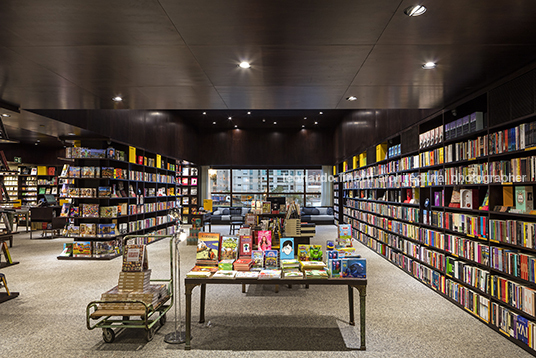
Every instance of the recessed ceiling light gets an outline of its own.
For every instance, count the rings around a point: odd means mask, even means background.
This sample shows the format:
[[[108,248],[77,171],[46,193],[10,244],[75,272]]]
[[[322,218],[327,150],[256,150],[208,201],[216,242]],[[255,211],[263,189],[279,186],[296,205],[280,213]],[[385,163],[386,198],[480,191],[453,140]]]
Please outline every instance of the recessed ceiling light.
[[[303,123],[302,128],[305,128],[305,125]]]
[[[266,122],[266,120],[264,119],[261,121]]]
[[[208,113],[204,112],[201,114],[205,115]]]
[[[427,9],[424,6],[420,5],[413,5],[415,6],[411,6],[405,9],[404,12],[407,16],[413,17],[415,16],[419,16],[425,13]]]
[[[238,128],[238,125],[233,126],[236,128]]]
[[[122,97],[118,96],[116,96],[111,99],[116,102],[121,102],[123,100]]]
[[[324,114],[322,113],[324,112],[319,112],[320,115]]]
[[[213,122],[213,125],[217,124],[215,123],[217,122]]]
[[[346,100],[351,101],[356,101],[357,99],[357,97],[353,96],[349,96],[351,97],[347,97]]]
[[[317,122],[313,123],[316,125],[319,123]]]
[[[227,118],[230,120],[233,118],[230,116]]]
[[[249,115],[251,115],[251,112],[249,111],[246,113]]]
[[[76,133],[69,132],[68,135],[70,136],[74,136],[75,134]]]
[[[304,119],[307,119],[307,117],[304,117]]]
[[[9,114],[5,114],[5,113],[1,115],[4,117],[10,117],[10,115]]]
[[[276,125],[278,123],[274,121],[273,124]]]
[[[432,62],[428,62],[422,65],[423,70],[424,69],[433,69],[437,67],[436,63]]]
[[[242,69],[247,69],[251,67],[251,65],[247,62],[243,61],[245,62],[241,62],[239,65],[239,67],[244,68]]]

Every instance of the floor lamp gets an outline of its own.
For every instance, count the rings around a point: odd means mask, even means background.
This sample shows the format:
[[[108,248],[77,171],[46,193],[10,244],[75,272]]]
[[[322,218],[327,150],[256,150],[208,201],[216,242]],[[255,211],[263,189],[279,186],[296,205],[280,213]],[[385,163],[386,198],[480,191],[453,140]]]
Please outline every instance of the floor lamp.
[[[176,263],[173,267],[173,273],[174,277],[173,282],[173,289],[175,325],[175,331],[166,335],[163,340],[169,344],[178,344],[185,343],[186,334],[182,329],[182,319],[181,300],[180,293],[181,295],[180,268],[180,257],[179,244],[186,239],[187,235],[183,228],[178,224],[180,219],[180,212],[178,208],[173,208],[168,213],[169,217],[174,221],[176,226],[179,225],[178,229],[173,235]]]

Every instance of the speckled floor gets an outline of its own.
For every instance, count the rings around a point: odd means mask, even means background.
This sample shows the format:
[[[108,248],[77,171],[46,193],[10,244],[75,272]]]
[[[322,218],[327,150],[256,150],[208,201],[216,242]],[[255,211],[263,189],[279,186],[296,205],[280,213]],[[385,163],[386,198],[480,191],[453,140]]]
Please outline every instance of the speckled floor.
[[[203,357],[212,356],[283,357],[306,356],[325,357],[344,356],[379,357],[530,357],[526,352],[360,244],[356,244],[363,256],[367,258],[368,281],[367,300],[367,351],[350,350],[359,346],[359,326],[348,326],[347,288],[343,287],[321,286],[282,288],[275,294],[273,286],[249,286],[244,295],[239,285],[207,286],[206,324],[197,324],[199,307],[199,289],[194,289],[193,300],[192,352],[185,352],[182,345],[167,345],[162,338],[174,329],[173,315],[168,315],[168,323],[157,332],[153,341],[147,343],[141,330],[129,330],[118,333],[115,343],[105,344],[99,330],[87,330],[85,320],[85,309],[87,304],[115,285],[121,268],[121,259],[106,261],[60,261],[55,258],[66,239],[42,240],[30,240],[27,234],[18,234],[11,252],[14,260],[22,263],[1,270],[7,277],[10,289],[21,293],[16,299],[0,304],[0,356],[5,357],[155,357],[170,356]],[[148,246],[150,266],[153,270],[153,278],[167,278],[169,274],[169,245],[166,240]],[[195,247],[183,245],[181,249],[183,274],[194,265]],[[317,226],[317,235],[312,243],[323,243],[336,235],[336,226]],[[215,226],[213,230],[228,234],[228,226]]]

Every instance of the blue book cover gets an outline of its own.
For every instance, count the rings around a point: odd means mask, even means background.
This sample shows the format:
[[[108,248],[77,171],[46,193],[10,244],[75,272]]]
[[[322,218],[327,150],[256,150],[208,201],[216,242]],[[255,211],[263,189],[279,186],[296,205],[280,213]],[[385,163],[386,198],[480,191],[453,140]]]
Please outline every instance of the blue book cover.
[[[279,267],[278,262],[278,251],[276,250],[265,250],[264,253],[264,261],[265,269],[270,269],[277,268]]]
[[[528,325],[529,327],[528,320],[524,317],[520,315],[517,317],[516,326],[516,338],[520,340],[526,344],[528,344]]]
[[[366,259],[362,258],[350,258],[342,261],[341,277],[352,278],[366,278]]]
[[[294,238],[281,238],[280,241],[280,258],[281,260],[294,259]]]

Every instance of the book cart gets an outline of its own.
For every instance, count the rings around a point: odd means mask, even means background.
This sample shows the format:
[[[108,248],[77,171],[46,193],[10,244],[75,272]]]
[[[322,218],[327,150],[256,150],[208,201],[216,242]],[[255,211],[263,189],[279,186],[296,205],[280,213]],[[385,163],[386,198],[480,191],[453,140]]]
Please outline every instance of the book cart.
[[[167,320],[166,315],[173,305],[174,280],[173,273],[174,269],[173,264],[173,235],[127,235],[123,237],[123,249],[129,239],[152,236],[159,239],[170,238],[170,279],[151,279],[150,282],[167,284],[166,294],[155,303],[149,304],[140,299],[103,300],[93,301],[88,304],[86,308],[86,325],[89,330],[99,328],[103,330],[103,340],[107,343],[111,343],[115,340],[116,332],[123,329],[144,329],[147,342],[152,341],[156,331],[165,324]],[[114,305],[109,308],[110,304]]]

